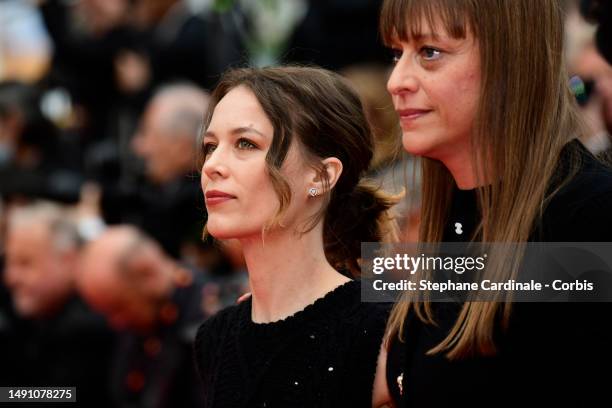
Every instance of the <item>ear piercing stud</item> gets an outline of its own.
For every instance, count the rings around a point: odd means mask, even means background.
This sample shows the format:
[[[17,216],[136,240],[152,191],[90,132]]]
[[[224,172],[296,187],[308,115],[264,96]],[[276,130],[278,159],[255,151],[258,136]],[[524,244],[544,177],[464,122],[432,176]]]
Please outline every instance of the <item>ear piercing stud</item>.
[[[313,187],[308,190],[308,194],[312,197],[316,197],[318,194],[318,189]]]

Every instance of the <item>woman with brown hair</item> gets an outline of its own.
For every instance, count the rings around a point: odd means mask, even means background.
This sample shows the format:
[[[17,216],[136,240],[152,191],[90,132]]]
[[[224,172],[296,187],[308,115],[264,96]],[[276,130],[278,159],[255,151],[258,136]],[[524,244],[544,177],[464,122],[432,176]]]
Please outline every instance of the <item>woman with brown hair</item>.
[[[396,239],[394,225],[386,211],[397,201],[361,179],[373,155],[373,139],[359,96],[338,75],[316,68],[281,67],[258,69],[237,69],[226,73],[213,93],[208,115],[204,125],[202,183],[208,214],[206,232],[218,239],[238,238],[242,245],[249,275],[251,298],[212,317],[200,327],[196,341],[196,358],[203,381],[207,407],[330,407],[334,406],[369,407],[373,404],[373,384],[387,316],[385,308],[372,303],[361,303],[360,284],[350,278],[359,274],[358,260],[362,241],[385,241]]]
[[[564,66],[562,0],[385,0],[381,14],[381,37],[395,53],[395,65],[387,85],[400,120],[404,150],[422,158],[422,191],[420,241],[434,243],[449,241],[522,243],[530,241],[612,241],[612,172],[589,153],[577,139],[584,134]],[[417,299],[412,291],[396,304],[388,323],[387,385],[398,406],[486,405],[491,406],[536,403],[581,405],[604,394],[598,369],[610,370],[610,339],[606,322],[610,304],[516,303],[507,298],[492,302],[436,303]],[[505,278],[517,277],[520,262],[508,262],[502,268]]]

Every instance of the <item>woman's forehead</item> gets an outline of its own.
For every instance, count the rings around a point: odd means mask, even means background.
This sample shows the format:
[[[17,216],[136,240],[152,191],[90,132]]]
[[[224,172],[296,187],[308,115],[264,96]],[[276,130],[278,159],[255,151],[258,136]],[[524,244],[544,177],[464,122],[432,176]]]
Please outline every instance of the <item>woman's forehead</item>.
[[[403,41],[419,40],[427,36],[434,37],[466,38],[471,26],[467,9],[460,7],[453,7],[445,1],[439,0],[418,1],[414,0],[391,0],[386,3],[381,13],[380,25],[382,37],[385,43],[389,45],[394,42]]]

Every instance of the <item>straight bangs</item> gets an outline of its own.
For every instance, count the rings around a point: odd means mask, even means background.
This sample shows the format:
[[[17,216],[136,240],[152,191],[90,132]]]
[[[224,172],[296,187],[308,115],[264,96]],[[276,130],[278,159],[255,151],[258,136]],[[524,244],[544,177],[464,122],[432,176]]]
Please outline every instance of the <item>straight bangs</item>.
[[[382,6],[379,24],[381,37],[384,44],[389,47],[398,41],[407,42],[420,39],[423,35],[428,33],[435,37],[441,33],[433,31],[433,27],[440,26],[445,30],[447,35],[453,38],[466,38],[467,30],[475,28],[475,21],[476,11],[470,1],[446,0],[386,0]]]

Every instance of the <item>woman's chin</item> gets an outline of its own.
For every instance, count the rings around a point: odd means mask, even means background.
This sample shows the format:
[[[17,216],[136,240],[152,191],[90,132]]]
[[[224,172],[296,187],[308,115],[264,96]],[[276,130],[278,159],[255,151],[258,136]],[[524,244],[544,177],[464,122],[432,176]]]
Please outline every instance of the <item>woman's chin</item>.
[[[407,134],[405,131],[402,136],[402,145],[404,150],[408,153],[415,156],[424,157],[432,157],[434,147],[430,141],[423,138],[417,136],[413,133]]]
[[[209,222],[206,227],[208,234],[218,240],[241,239],[254,234],[256,232],[248,231],[243,228],[234,228],[228,227],[227,223],[219,223],[225,225],[220,225],[216,223]]]
[[[226,228],[212,228],[208,226],[207,227],[207,231],[209,235],[218,240],[225,240],[230,239],[237,238],[236,234]]]

